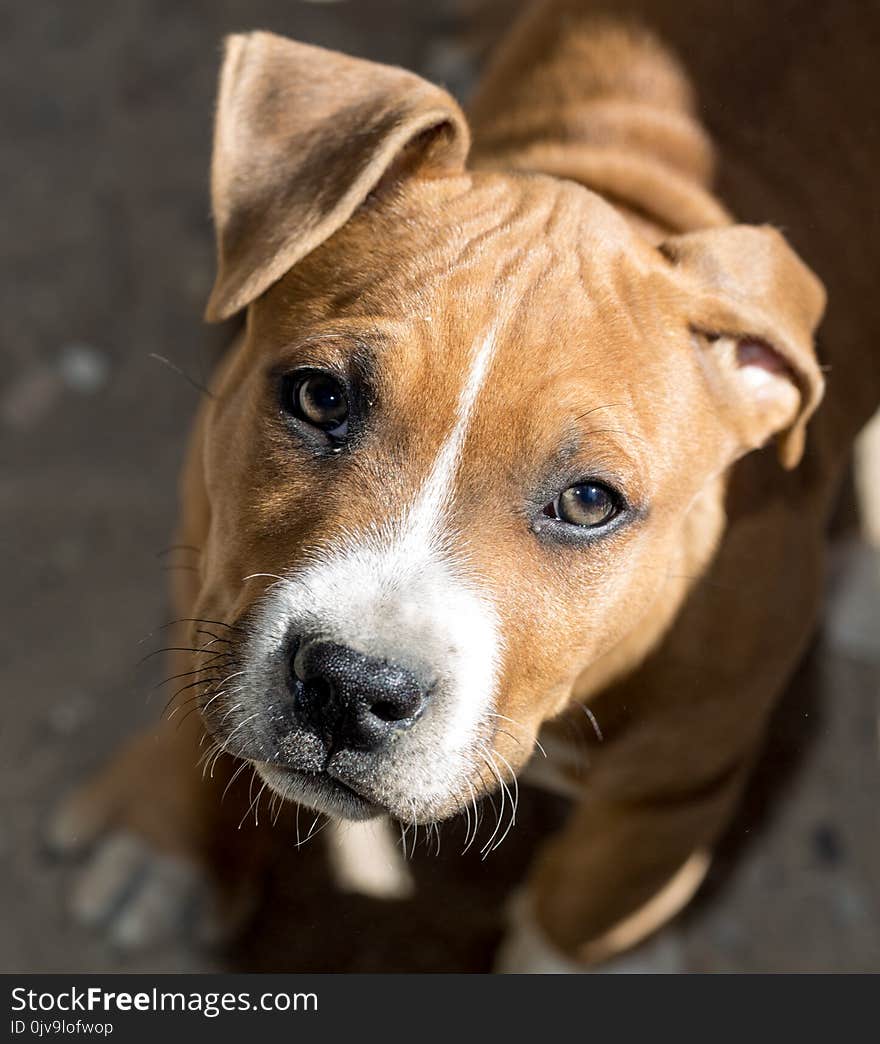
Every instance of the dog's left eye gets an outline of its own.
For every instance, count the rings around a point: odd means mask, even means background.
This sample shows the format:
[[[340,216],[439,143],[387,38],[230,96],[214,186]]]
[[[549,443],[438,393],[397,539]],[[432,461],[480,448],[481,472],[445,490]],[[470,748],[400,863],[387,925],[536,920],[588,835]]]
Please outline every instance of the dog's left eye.
[[[585,481],[571,486],[558,495],[545,509],[546,514],[567,524],[584,528],[596,528],[607,524],[620,513],[623,507],[622,497],[613,489],[601,481]]]
[[[282,389],[282,405],[285,411],[312,426],[320,429],[335,438],[342,438],[348,433],[349,409],[348,394],[343,384],[334,375],[324,372],[311,372],[304,375],[291,375],[284,378]]]

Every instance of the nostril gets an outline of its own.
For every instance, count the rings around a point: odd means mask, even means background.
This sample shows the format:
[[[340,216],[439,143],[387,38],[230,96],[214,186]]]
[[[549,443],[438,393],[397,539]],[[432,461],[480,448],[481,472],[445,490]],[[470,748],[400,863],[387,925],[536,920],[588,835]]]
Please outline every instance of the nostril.
[[[297,641],[289,653],[289,685],[301,723],[322,735],[335,746],[343,743],[354,748],[375,749],[395,733],[410,728],[417,721],[426,705],[432,685],[425,688],[413,672],[396,662],[369,656],[355,649],[331,642],[312,638]]]
[[[414,685],[401,685],[397,687],[387,687],[384,692],[374,692],[374,698],[366,701],[366,709],[373,718],[386,724],[411,725],[419,717],[425,705],[425,695],[422,690]]]
[[[401,721],[411,716],[410,712],[410,708],[405,708],[390,701],[380,701],[370,706],[370,713],[374,716],[387,723],[392,723]]]

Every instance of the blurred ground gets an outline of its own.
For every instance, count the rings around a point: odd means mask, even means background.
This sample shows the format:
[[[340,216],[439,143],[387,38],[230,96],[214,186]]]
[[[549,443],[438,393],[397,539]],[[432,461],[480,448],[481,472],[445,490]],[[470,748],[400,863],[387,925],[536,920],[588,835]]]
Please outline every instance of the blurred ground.
[[[319,844],[294,853],[279,866],[272,904],[235,954],[211,955],[172,948],[125,960],[70,926],[65,913],[66,871],[52,866],[39,854],[40,819],[62,791],[109,753],[119,738],[160,711],[145,698],[160,669],[138,671],[139,640],[167,618],[163,549],[171,542],[178,461],[197,394],[186,382],[148,357],[152,351],[170,358],[199,379],[226,338],[198,322],[213,272],[207,189],[211,106],[222,34],[259,26],[419,70],[461,92],[471,78],[473,59],[456,41],[462,19],[453,0],[418,5],[401,0],[351,0],[339,3],[259,0],[211,2],[48,0],[0,8],[0,79],[5,115],[0,183],[3,217],[0,325],[0,544],[5,549],[0,644],[0,971],[245,969],[428,970],[486,969],[499,929],[499,902],[526,858],[528,836],[548,821],[545,806],[537,797],[526,810],[517,840],[487,862],[457,857],[456,826],[446,829],[440,858],[420,848],[414,864],[423,888],[412,903],[384,904],[331,894]],[[856,543],[837,554],[826,632],[783,703],[763,767],[702,897],[644,961],[658,970],[753,971],[880,971],[880,832],[877,828],[880,673],[880,556]]]

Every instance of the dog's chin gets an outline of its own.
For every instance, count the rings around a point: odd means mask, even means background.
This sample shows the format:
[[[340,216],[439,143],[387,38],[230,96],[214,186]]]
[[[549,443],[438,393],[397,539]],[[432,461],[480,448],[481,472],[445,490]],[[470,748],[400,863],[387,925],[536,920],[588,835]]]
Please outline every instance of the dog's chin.
[[[310,772],[258,762],[254,762],[257,773],[269,787],[283,798],[336,818],[357,821],[364,821],[386,814],[387,810],[380,805],[368,799],[344,783],[323,772]]]

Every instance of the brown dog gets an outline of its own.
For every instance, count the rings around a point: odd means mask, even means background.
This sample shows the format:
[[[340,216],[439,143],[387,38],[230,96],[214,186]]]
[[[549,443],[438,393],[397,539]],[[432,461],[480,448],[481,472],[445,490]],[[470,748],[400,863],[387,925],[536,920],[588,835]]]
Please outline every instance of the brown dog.
[[[234,831],[249,800],[218,800],[251,764],[274,794],[340,818],[429,823],[466,810],[469,824],[481,795],[501,790],[499,823],[476,843],[491,851],[510,828],[517,776],[540,741],[550,756],[529,768],[575,801],[567,826],[536,856],[519,905],[519,936],[506,948],[506,966],[537,967],[534,944],[588,965],[634,944],[669,918],[694,892],[744,783],[775,698],[797,662],[815,620],[825,520],[849,442],[878,400],[877,362],[866,378],[847,319],[836,329],[832,400],[806,428],[824,393],[812,338],[825,306],[822,286],[776,230],[734,224],[708,190],[714,160],[687,82],[671,56],[644,30],[596,16],[594,4],[545,3],[526,13],[489,70],[467,121],[450,95],[410,74],[259,33],[229,39],[218,101],[212,185],[220,267],[206,316],[220,320],[247,308],[246,330],[219,371],[198,421],[185,476],[181,541],[202,549],[200,571],[175,591],[182,630],[172,670],[202,713],[140,740],[62,810],[52,834],[63,848],[103,838],[78,889],[77,907],[86,919],[100,917],[138,869],[141,880],[112,923],[117,939],[135,941],[180,910],[204,873],[217,885],[201,926],[210,935],[245,912],[263,841]],[[586,709],[604,737],[586,773],[561,724]],[[659,28],[674,40],[687,19],[682,3],[651,5]],[[207,734],[207,772],[195,763]]]

